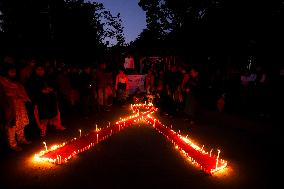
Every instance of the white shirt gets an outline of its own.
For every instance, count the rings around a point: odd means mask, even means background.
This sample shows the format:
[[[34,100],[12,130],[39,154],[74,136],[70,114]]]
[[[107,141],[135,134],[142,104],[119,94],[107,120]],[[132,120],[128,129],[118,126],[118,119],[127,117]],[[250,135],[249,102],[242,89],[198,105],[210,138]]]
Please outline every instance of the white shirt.
[[[128,68],[133,69],[134,69],[134,61],[133,57],[127,57],[125,58],[124,67],[126,69],[130,69]]]

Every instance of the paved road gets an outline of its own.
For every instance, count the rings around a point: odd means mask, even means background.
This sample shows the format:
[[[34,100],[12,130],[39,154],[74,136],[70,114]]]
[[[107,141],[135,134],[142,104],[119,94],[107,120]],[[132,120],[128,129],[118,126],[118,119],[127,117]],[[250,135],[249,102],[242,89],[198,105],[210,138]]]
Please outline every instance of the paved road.
[[[32,136],[33,144],[24,147],[24,152],[8,152],[4,151],[0,158],[1,173],[0,182],[0,188],[98,188],[194,188],[270,188],[269,175],[271,175],[268,165],[269,154],[267,149],[269,142],[267,138],[273,127],[268,123],[262,123],[232,116],[209,112],[204,112],[198,122],[193,125],[179,116],[173,118],[157,116],[165,123],[172,125],[175,130],[179,130],[186,135],[187,134],[194,140],[208,149],[222,149],[221,157],[229,161],[229,166],[226,171],[215,176],[208,176],[192,165],[161,135],[148,126],[141,124],[127,129],[113,136],[90,150],[80,154],[70,160],[66,165],[55,165],[47,163],[36,163],[32,160],[33,154],[37,152],[43,148],[42,139]],[[108,121],[113,122],[124,116],[129,114],[129,108],[113,107],[111,111],[96,114],[87,119],[75,114],[64,118],[63,123],[69,129],[61,131],[48,130],[49,134],[45,140],[49,145],[64,141],[80,135],[77,129],[81,129],[83,133],[95,128],[96,123],[100,127],[108,125]],[[34,127],[29,129],[35,131]]]

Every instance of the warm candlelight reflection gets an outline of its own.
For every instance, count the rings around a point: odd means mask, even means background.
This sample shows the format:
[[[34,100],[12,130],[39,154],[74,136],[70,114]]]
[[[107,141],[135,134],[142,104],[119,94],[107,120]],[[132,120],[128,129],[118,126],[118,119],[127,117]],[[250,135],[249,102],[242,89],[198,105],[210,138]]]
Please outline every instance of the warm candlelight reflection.
[[[110,125],[110,121],[108,126],[99,130],[96,123],[96,130],[89,133],[87,135],[81,136],[81,129],[79,129],[80,134],[80,138],[78,139],[75,138],[68,142],[64,143],[60,145],[55,145],[48,149],[45,142],[43,142],[45,146],[45,151],[41,151],[35,155],[35,160],[42,160],[47,161],[58,164],[66,163],[67,161],[75,155],[89,149],[97,144],[102,141],[128,127],[140,121],[148,122],[152,127],[167,138],[171,142],[175,145],[175,148],[179,150],[183,154],[195,165],[201,168],[205,173],[212,174],[223,169],[227,166],[227,161],[220,158],[220,154],[221,150],[217,149],[217,154],[213,155],[213,149],[211,149],[209,153],[205,150],[205,146],[203,144],[201,148],[200,146],[188,138],[188,135],[184,136],[181,135],[180,131],[176,132],[172,129],[172,125],[168,127],[164,125],[157,119],[150,115],[158,109],[152,105],[154,104],[143,104],[137,104],[131,105],[131,110],[132,108],[134,114],[128,117],[120,118],[114,125]]]

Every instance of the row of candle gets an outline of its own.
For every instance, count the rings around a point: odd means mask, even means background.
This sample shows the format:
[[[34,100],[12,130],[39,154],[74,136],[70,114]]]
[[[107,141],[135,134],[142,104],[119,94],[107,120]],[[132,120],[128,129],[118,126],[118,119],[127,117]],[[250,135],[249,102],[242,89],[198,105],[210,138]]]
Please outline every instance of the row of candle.
[[[217,151],[217,155],[212,154],[212,148],[209,153],[204,150],[204,145],[200,147],[186,136],[182,136],[181,134],[176,132],[171,128],[167,126],[162,124],[160,121],[154,118],[149,115],[148,115],[143,119],[145,119],[147,123],[151,124],[158,132],[162,134],[179,149],[182,153],[186,155],[189,160],[195,165],[199,166],[203,171],[209,174],[213,174],[213,173],[226,167],[227,165],[227,161],[223,160],[224,159],[219,158],[220,152],[219,148]]]
[[[89,133],[89,134],[82,136],[81,134],[81,130],[79,130],[80,134],[80,139],[74,138],[69,142],[54,146],[49,150],[48,150],[45,142],[45,150],[35,155],[37,160],[46,160],[50,162],[58,164],[65,163],[72,157],[77,154],[89,149],[114,134],[119,132],[123,129],[141,121],[145,121],[153,126],[156,130],[162,134],[177,147],[180,151],[184,153],[192,163],[198,166],[204,171],[209,174],[211,174],[226,167],[228,162],[219,158],[220,150],[218,150],[218,155],[212,155],[212,149],[209,153],[204,150],[204,146],[201,148],[187,137],[182,136],[174,131],[170,128],[164,125],[158,120],[152,117],[151,114],[158,110],[152,104],[143,104],[137,104],[131,105],[131,110],[132,108],[134,114],[126,118],[121,119],[111,126],[110,123],[106,128],[98,129],[96,124],[96,130]]]
[[[125,118],[120,118],[115,124],[111,126],[110,121],[108,126],[98,130],[97,124],[95,131],[92,131],[86,135],[82,136],[82,132],[79,128],[79,138],[74,138],[68,142],[64,142],[63,144],[59,145],[55,145],[48,149],[46,143],[47,142],[43,142],[45,149],[34,155],[35,160],[39,161],[43,160],[44,161],[48,161],[52,163],[59,164],[66,163],[69,159],[78,154],[91,148],[100,142],[107,139],[110,136],[135,123],[142,120],[143,115],[148,115],[144,111],[143,114],[139,114],[139,112]],[[147,112],[150,113],[150,111]]]

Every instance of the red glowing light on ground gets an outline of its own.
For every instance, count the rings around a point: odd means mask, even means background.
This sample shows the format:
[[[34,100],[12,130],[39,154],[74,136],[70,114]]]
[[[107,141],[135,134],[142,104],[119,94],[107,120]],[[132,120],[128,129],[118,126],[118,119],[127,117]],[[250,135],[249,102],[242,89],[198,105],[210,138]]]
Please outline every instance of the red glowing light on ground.
[[[146,105],[146,104],[139,104],[131,105],[134,114],[133,115],[118,121],[113,125],[99,130],[96,127],[96,130],[91,132],[84,136],[81,136],[81,130],[80,133],[80,138],[77,139],[75,138],[68,142],[58,146],[54,146],[48,150],[45,143],[45,150],[34,156],[38,160],[45,160],[53,163],[60,164],[65,163],[71,158],[75,155],[89,149],[114,134],[119,132],[125,128],[129,127],[138,122],[143,120],[152,125],[156,130],[162,134],[178,148],[182,152],[183,152],[192,163],[198,166],[204,171],[209,174],[211,174],[224,168],[227,166],[227,162],[219,157],[220,149],[217,155],[212,155],[210,150],[210,154],[186,137],[184,137],[174,131],[170,128],[164,125],[158,120],[149,115],[158,110],[151,104]]]

